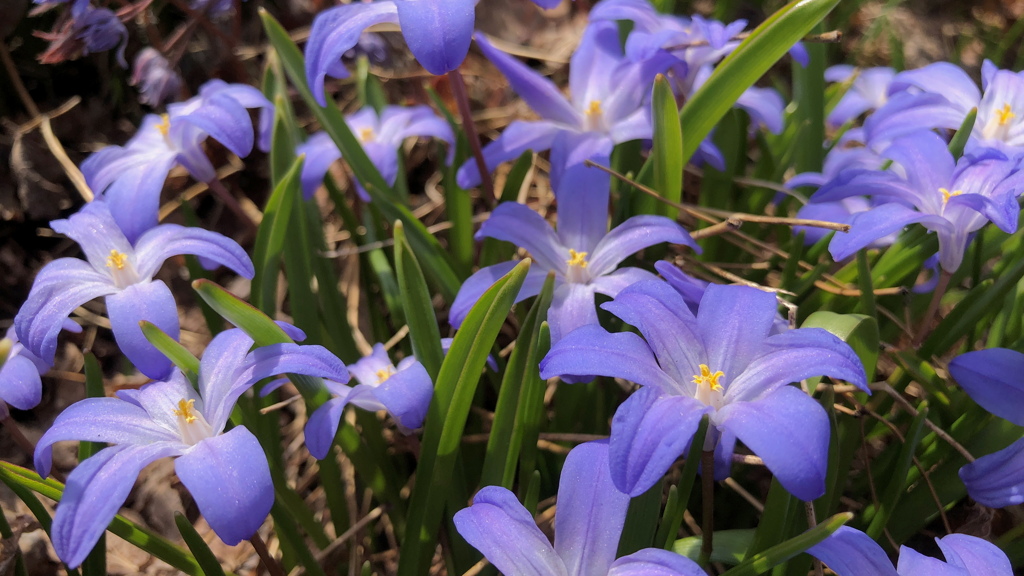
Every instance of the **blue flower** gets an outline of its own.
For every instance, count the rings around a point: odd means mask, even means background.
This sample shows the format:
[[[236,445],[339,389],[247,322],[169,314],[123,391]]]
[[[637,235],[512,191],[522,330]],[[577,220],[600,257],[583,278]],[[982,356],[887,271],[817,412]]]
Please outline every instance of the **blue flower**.
[[[21,410],[29,410],[40,403],[42,392],[41,376],[51,368],[51,364],[44,361],[24,347],[18,339],[14,326],[8,329],[5,337],[0,340],[0,402],[4,402]],[[77,333],[82,330],[79,325],[69,319],[62,324],[65,330]]]
[[[354,135],[358,138],[369,158],[390,186],[395,183],[398,173],[398,150],[407,137],[435,137],[449,144],[448,164],[452,161],[455,150],[455,138],[449,124],[438,116],[427,106],[402,107],[398,106],[388,106],[379,114],[371,107],[366,107],[345,119]],[[328,134],[318,131],[296,149],[296,153],[306,155],[302,170],[301,181],[304,197],[308,200],[316,191],[332,163],[341,158],[341,153]],[[361,199],[367,202],[371,199],[361,184],[355,180],[356,189]]]
[[[865,533],[849,527],[843,526],[823,541],[807,550],[807,553],[822,561],[839,576],[1012,576],[1013,570],[1005,553],[993,544],[979,538],[962,534],[951,534],[934,540],[946,558],[945,562],[919,553],[905,546],[900,547],[898,564],[895,570],[883,549]]]
[[[35,467],[42,476],[49,476],[53,443],[69,440],[104,442],[112,444],[79,464],[70,474],[52,525],[51,539],[58,556],[71,567],[81,564],[127,497],[141,469],[162,457],[178,457],[174,470],[213,530],[226,544],[233,545],[255,534],[274,503],[274,489],[267,460],[258,439],[242,425],[225,431],[233,406],[241,394],[262,378],[286,372],[319,377],[346,378],[345,366],[322,347],[281,344],[251,351],[253,340],[236,328],[219,334],[209,345],[199,366],[198,393],[182,373],[176,371],[169,379],[144,385],[140,390],[121,390],[116,398],[88,398],[64,410],[40,440],[35,451]]]
[[[151,47],[145,47],[137,55],[133,65],[131,84],[138,88],[140,95],[140,102],[155,108],[176,97],[182,87],[182,80],[176,71],[170,68],[169,63],[158,50]]]
[[[374,2],[342,5],[322,12],[314,20],[306,50],[306,73],[308,83],[316,99],[322,106],[326,106],[324,91],[325,77],[346,78],[349,74],[340,61],[342,56],[357,44],[363,31],[376,24],[391,23],[399,25],[406,42],[417,61],[431,74],[441,75],[459,68],[468,52],[474,25],[476,0],[379,0]]]
[[[897,72],[893,68],[879,67],[860,69],[850,65],[835,65],[825,70],[825,80],[832,82],[850,82],[849,87],[827,117],[828,124],[834,127],[838,127],[868,112],[872,112],[887,104],[889,87]]]
[[[710,415],[710,425],[703,449],[715,452],[717,478],[728,476],[734,445],[737,438],[760,456],[786,490],[806,501],[824,494],[829,434],[828,415],[814,399],[789,383],[820,375],[844,379],[867,391],[863,367],[851,347],[823,329],[805,328],[776,333],[776,296],[746,286],[707,286],[695,317],[680,294],[658,279],[630,285],[603,307],[640,331],[643,337],[629,332],[611,334],[597,325],[581,327],[554,345],[541,364],[541,377],[596,375],[621,378],[642,385],[618,410],[613,418],[610,442],[613,481],[619,489],[635,497],[654,485],[687,448],[704,414]]]
[[[51,222],[52,228],[78,242],[88,261],[62,257],[49,263],[38,272],[28,298],[15,318],[17,334],[24,347],[48,364],[53,363],[59,331],[72,311],[94,298],[104,297],[114,336],[123,353],[146,375],[155,379],[165,378],[170,372],[170,362],[147,341],[139,326],[140,320],[148,320],[177,340],[179,333],[177,308],[169,288],[154,276],[167,258],[182,254],[195,254],[205,262],[225,265],[247,278],[254,275],[253,265],[243,249],[232,240],[214,232],[171,224],[159,225],[142,235],[132,244],[121,231],[104,202],[96,201],[88,204],[70,218]]]
[[[605,442],[590,442],[576,447],[567,456],[562,469],[557,498],[558,503],[553,546],[535,523],[532,516],[508,489],[495,486],[485,487],[476,494],[472,506],[456,513],[453,520],[458,532],[503,574],[538,576],[639,576],[655,574],[667,576],[704,576],[704,572],[697,564],[687,558],[665,550],[648,548],[616,560],[615,554],[623,527],[630,498],[616,489],[609,474],[609,449]]]
[[[109,146],[87,158],[81,168],[89,186],[108,202],[111,212],[129,240],[134,242],[144,232],[157,224],[160,194],[168,173],[176,165],[182,165],[196,180],[210,183],[217,175],[202,146],[207,137],[212,137],[241,158],[251,153],[255,140],[247,108],[261,108],[258,144],[262,150],[268,150],[273,112],[272,104],[255,87],[212,80],[203,85],[198,96],[187,101],[168,106],[166,115],[146,115],[137,133],[123,146]]]

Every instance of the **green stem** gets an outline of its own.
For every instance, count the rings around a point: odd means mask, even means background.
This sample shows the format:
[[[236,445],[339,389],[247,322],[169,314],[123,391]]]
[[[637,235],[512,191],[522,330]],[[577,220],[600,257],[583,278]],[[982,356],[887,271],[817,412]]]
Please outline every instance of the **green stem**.
[[[714,485],[714,450],[703,450],[701,456],[702,501],[703,505],[702,517],[702,544],[699,560],[700,566],[707,566],[710,562],[713,546]]]

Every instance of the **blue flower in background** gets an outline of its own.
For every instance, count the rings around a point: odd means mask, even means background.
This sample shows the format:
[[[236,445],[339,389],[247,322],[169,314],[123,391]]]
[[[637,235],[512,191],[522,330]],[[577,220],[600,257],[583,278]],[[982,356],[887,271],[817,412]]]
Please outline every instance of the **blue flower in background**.
[[[327,106],[324,91],[325,77],[345,78],[350,75],[341,62],[342,56],[357,44],[363,31],[376,24],[387,23],[398,24],[410,50],[419,63],[431,74],[441,75],[458,68],[466,57],[471,42],[475,18],[475,0],[379,0],[374,2],[354,3],[335,7],[318,14],[313,23],[305,53],[307,80],[315,98],[323,106]]]
[[[19,342],[15,328],[13,326],[8,329],[4,338],[0,340],[0,402],[4,402],[21,410],[30,410],[40,403],[42,393],[42,385],[41,376],[51,368],[51,364],[44,361],[28,350]],[[81,331],[81,326],[67,318],[63,323],[63,330],[77,333]]]
[[[1013,350],[997,348],[964,353],[949,363],[949,372],[965,392],[984,409],[1019,426],[1024,426],[1024,354]],[[959,473],[971,497],[982,505],[998,508],[1024,503],[1024,437],[1002,450],[982,457],[962,467]]]
[[[980,538],[961,534],[951,534],[934,540],[945,557],[945,562],[919,553],[905,546],[900,547],[898,563],[895,569],[882,547],[863,532],[849,527],[843,526],[823,541],[808,549],[807,553],[822,561],[838,576],[1012,576],[1013,572],[1007,555],[995,545]]]
[[[849,87],[827,117],[828,124],[834,127],[838,127],[857,118],[863,114],[874,111],[885,105],[888,100],[889,87],[897,72],[893,68],[879,67],[860,69],[850,65],[835,65],[825,70],[825,80],[832,82],[850,82]]]
[[[397,178],[399,165],[399,149],[405,140],[412,137],[434,137],[447,142],[449,151],[445,162],[451,164],[455,150],[455,137],[449,124],[426,106],[403,107],[399,106],[386,106],[379,115],[372,107],[367,107],[345,118],[352,132],[356,136],[370,160],[375,165],[389,185],[393,185]],[[317,132],[297,148],[296,153],[306,155],[301,174],[301,183],[304,196],[308,201],[320,185],[331,164],[342,157],[341,152],[326,132]],[[355,187],[361,199],[367,202],[371,199],[359,181],[355,179]]]
[[[899,169],[887,170],[847,169],[813,196],[815,202],[830,202],[857,195],[867,195],[882,203],[867,211],[855,214],[850,221],[850,232],[835,234],[829,248],[834,260],[840,261],[880,239],[913,223],[919,223],[936,232],[939,240],[940,266],[947,272],[957,271],[972,234],[990,221],[1009,234],[1016,230],[1019,208],[1016,199],[1024,190],[1019,157],[1011,159],[995,149],[978,149],[955,162],[942,138],[930,131],[919,131],[896,139],[882,155],[897,164]]]
[[[704,576],[704,572],[697,564],[685,557],[665,550],[648,548],[616,560],[615,555],[625,520],[630,498],[616,489],[609,474],[609,449],[605,442],[592,442],[578,445],[566,457],[559,482],[553,546],[537,526],[533,517],[508,489],[495,486],[485,487],[477,493],[471,506],[456,513],[453,520],[459,534],[484,555],[502,574],[540,576],[639,576],[655,574],[667,576]]]
[[[138,88],[140,95],[140,102],[155,108],[176,97],[181,90],[182,80],[179,74],[170,67],[169,63],[157,49],[151,47],[147,47],[140,50],[133,64],[132,78],[130,83]]]
[[[168,173],[175,165],[182,165],[197,181],[210,182],[216,178],[216,172],[206,155],[202,143],[210,136],[239,157],[247,157],[256,141],[262,150],[269,150],[273,105],[253,86],[226,83],[215,79],[204,84],[197,96],[185,102],[169,105],[165,115],[146,115],[136,134],[123,146],[109,146],[93,154],[84,161],[81,168],[89,186],[110,204],[110,210],[129,240],[134,241],[144,232],[157,224],[160,194]],[[262,108],[256,140],[247,108]]]
[[[68,236],[80,245],[87,259],[61,258],[48,263],[37,275],[28,298],[15,318],[15,325],[19,339],[27,349],[48,364],[53,362],[59,332],[72,311],[97,297],[104,297],[114,337],[122,351],[144,374],[155,379],[165,378],[170,372],[171,363],[147,341],[139,326],[140,320],[148,320],[176,339],[180,333],[177,309],[169,287],[153,277],[168,257],[183,254],[195,254],[207,263],[223,264],[246,278],[253,277],[254,268],[245,251],[232,240],[214,232],[171,224],[164,224],[151,229],[131,244],[121,231],[104,201],[93,201],[69,218],[50,222],[54,231]]]
[[[570,62],[569,83],[571,98],[567,100],[555,84],[514,58],[495,48],[481,35],[477,35],[477,43],[483,53],[507,78],[512,88],[543,119],[536,121],[513,121],[495,141],[484,147],[483,156],[490,171],[503,162],[515,159],[527,150],[540,151],[551,149],[551,178],[553,187],[558,190],[563,171],[597,157],[605,162],[615,144],[653,137],[653,131],[648,100],[655,75],[666,70],[673,58],[663,52],[641,62],[634,62],[623,55],[616,24],[601,21],[588,26]],[[474,161],[467,161],[459,170],[457,179],[460,186],[467,189],[480,183],[480,174]]]
[[[50,474],[53,443],[69,440],[104,442],[112,444],[79,464],[70,474],[52,525],[51,539],[58,556],[72,568],[82,563],[127,497],[139,473],[147,464],[164,457],[178,457],[174,469],[211,527],[224,542],[232,546],[255,534],[274,503],[274,490],[266,457],[256,437],[242,425],[225,431],[235,401],[258,380],[285,372],[321,377],[346,378],[345,366],[322,347],[281,344],[250,351],[254,341],[236,328],[220,333],[209,345],[199,366],[198,392],[178,370],[167,380],[150,383],[137,390],[121,390],[116,398],[87,398],[65,409],[39,441],[35,455],[35,468],[44,478]]]
[[[715,478],[724,479],[729,473],[734,446],[737,438],[758,455],[783,486],[800,499],[811,500],[824,494],[829,434],[828,416],[818,402],[790,383],[821,375],[844,379],[867,391],[862,364],[849,346],[828,331],[811,327],[776,333],[777,301],[773,294],[742,286],[707,285],[695,317],[680,294],[658,279],[634,283],[602,307],[638,329],[643,338],[631,332],[611,333],[596,325],[581,327],[556,343],[541,363],[541,377],[598,375],[621,378],[642,385],[618,409],[611,424],[610,453],[612,476],[618,489],[635,497],[653,486],[688,447],[705,413],[711,418],[703,450],[716,452]]]

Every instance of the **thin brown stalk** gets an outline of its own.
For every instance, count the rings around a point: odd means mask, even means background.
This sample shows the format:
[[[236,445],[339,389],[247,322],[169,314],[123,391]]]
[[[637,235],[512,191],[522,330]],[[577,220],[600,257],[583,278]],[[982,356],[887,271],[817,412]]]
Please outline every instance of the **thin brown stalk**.
[[[468,140],[481,178],[481,185],[484,191],[484,195],[490,204],[494,204],[497,200],[491,176],[484,159],[480,140],[473,119],[468,94],[464,80],[459,70],[457,69],[448,72],[447,76],[462,119],[462,126],[465,131]]]
[[[250,542],[255,550],[261,561],[271,576],[287,576],[279,562],[271,555],[265,543],[260,535],[257,533],[250,538]]]
[[[937,284],[924,316],[922,317],[921,322],[912,343],[912,348],[918,348],[930,332],[932,323],[938,311],[942,298],[946,291],[952,278],[952,274],[944,270],[942,270]]]

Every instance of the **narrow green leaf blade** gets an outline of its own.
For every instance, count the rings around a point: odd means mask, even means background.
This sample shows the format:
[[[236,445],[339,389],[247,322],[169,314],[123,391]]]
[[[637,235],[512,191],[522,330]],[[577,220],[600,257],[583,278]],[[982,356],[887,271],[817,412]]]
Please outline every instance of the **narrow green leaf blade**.
[[[791,539],[781,543],[751,557],[735,567],[725,572],[722,576],[756,576],[765,572],[775,566],[803,552],[822,541],[841,527],[853,517],[853,513],[846,512],[835,515],[813,528]]]
[[[175,512],[175,523],[186,545],[192,553],[201,567],[206,576],[224,576],[225,574],[216,557],[203,539],[184,515],[179,512]]]
[[[440,343],[440,334],[430,292],[418,261],[408,242],[403,225],[397,220],[394,226],[395,252],[395,262],[401,298],[414,355],[423,365],[432,379],[436,381],[443,361],[443,355]]]
[[[181,370],[194,385],[198,382],[199,360],[189,351],[155,325],[144,320],[139,323],[143,334],[151,344]],[[88,369],[88,361],[86,365]]]
[[[652,102],[654,137],[651,155],[653,164],[654,187],[665,199],[677,203],[681,201],[682,193],[684,164],[679,160],[683,154],[683,136],[679,118],[679,112],[674,93],[666,77],[659,74],[654,83]],[[659,210],[672,219],[677,216],[678,210],[674,207],[659,203]]]

